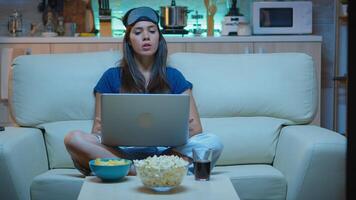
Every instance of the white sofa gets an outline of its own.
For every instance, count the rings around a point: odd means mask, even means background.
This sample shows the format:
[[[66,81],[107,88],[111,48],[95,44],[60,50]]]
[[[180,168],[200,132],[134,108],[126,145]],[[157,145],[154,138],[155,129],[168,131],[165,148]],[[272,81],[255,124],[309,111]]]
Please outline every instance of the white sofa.
[[[315,71],[311,57],[300,53],[253,54],[216,54],[176,53],[169,57],[168,64],[182,71],[186,78],[193,83],[193,92],[205,131],[217,134],[224,144],[224,150],[213,173],[228,175],[241,199],[253,199],[322,200],[331,199],[336,200],[345,199],[345,173],[346,141],[345,137],[335,132],[309,124],[316,113],[318,96]],[[0,132],[0,196],[5,199],[76,199],[83,181],[83,176],[75,169],[63,143],[64,135],[71,130],[78,129],[90,132],[94,110],[93,87],[106,69],[115,65],[120,57],[117,51],[85,53],[19,56],[15,59],[10,78],[10,104],[13,118],[20,127],[6,127],[5,132]]]

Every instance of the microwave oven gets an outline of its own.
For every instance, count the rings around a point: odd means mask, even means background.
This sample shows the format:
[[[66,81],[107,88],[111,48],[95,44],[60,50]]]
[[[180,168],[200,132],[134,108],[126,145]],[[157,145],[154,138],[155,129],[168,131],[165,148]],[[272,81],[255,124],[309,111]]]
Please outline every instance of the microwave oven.
[[[264,2],[253,2],[252,7],[252,20],[253,34],[312,34],[312,1],[266,1]]]

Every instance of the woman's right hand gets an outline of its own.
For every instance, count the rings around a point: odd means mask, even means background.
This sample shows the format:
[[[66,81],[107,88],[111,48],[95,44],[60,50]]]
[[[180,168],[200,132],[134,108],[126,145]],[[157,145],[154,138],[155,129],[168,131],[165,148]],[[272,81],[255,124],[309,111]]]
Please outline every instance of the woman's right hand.
[[[101,133],[101,119],[98,117],[97,116],[94,120],[92,131],[92,133]]]
[[[101,107],[100,109],[101,101],[101,94],[97,92],[95,95],[95,117],[93,121],[92,132],[93,133],[101,133]]]

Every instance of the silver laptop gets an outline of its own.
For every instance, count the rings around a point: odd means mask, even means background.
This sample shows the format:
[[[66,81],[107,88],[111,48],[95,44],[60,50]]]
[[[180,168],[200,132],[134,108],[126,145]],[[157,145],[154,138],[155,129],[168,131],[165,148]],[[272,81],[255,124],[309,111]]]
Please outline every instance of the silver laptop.
[[[188,125],[189,115],[189,95],[185,94],[108,94],[104,93],[101,97],[101,109],[102,143],[109,146],[179,146],[187,143],[189,136],[189,129]]]

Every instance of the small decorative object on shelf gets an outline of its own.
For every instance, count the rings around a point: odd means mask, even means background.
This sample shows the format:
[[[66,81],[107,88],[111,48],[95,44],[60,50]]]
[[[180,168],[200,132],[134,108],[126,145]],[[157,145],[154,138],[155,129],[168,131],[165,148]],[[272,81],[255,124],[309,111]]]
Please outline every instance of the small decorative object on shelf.
[[[248,36],[252,34],[252,31],[250,26],[248,22],[244,19],[240,21],[238,25],[237,31],[237,35],[240,36]]]
[[[50,10],[48,10],[47,15],[47,19],[45,24],[44,31],[41,35],[44,37],[54,37],[58,36],[58,35],[56,31],[56,26],[55,22],[54,13]]]
[[[95,31],[94,14],[91,2],[91,0],[85,0],[86,5],[85,16],[85,32],[88,33],[94,33]]]
[[[21,13],[16,10],[14,10],[12,14],[9,16],[8,23],[8,31],[11,36],[21,36],[22,34],[22,17]]]
[[[229,0],[230,3],[228,12],[224,17],[224,21],[223,19],[222,24],[221,35],[226,36],[246,35],[251,33],[249,33],[244,31],[244,30],[248,30],[244,28],[250,28],[246,26],[247,21],[245,19],[244,15],[240,13],[239,9],[237,5],[237,0]],[[241,24],[242,28],[241,29],[239,28],[240,24]],[[241,23],[242,22],[246,23],[245,24]],[[240,30],[240,33],[238,33],[239,31],[237,30]]]
[[[56,29],[55,25],[53,13],[50,9],[47,14],[47,18],[45,26],[45,32],[55,32],[55,27]]]
[[[340,16],[347,16],[348,14],[348,0],[340,0],[340,5],[341,3],[340,8]]]
[[[198,20],[203,18],[203,15],[199,14],[198,15],[198,10],[196,10],[194,15],[191,15],[192,19],[195,19],[196,23],[195,21],[195,24],[193,24],[195,28],[193,30],[193,34],[196,36],[200,36],[202,32],[201,25]]]
[[[348,16],[339,16],[339,18],[342,24],[347,24],[348,20]]]
[[[65,32],[64,21],[64,17],[60,16],[59,18],[58,16],[58,23],[56,32],[57,32],[59,36],[64,36]]]

